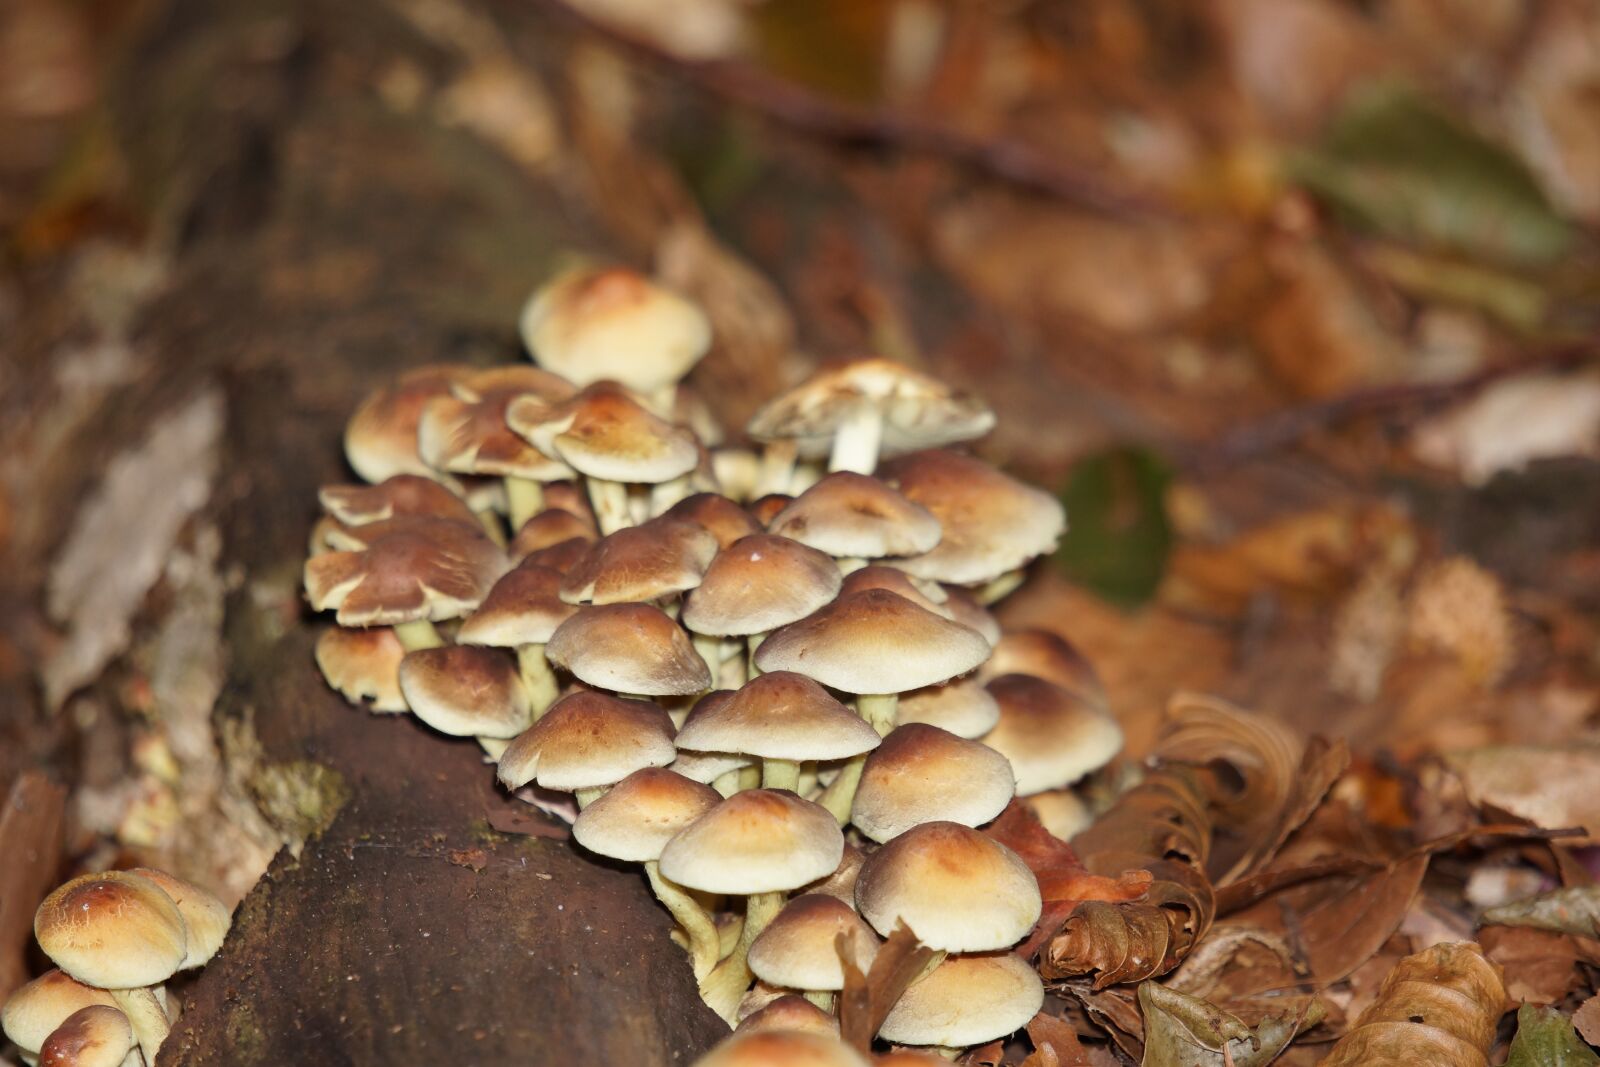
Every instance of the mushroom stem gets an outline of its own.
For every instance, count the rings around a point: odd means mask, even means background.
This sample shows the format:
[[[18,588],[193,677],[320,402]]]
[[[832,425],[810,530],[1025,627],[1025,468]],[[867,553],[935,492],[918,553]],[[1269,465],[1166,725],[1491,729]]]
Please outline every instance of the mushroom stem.
[[[761,775],[761,768],[755,765],[751,765],[739,769],[738,791],[742,791],[757,788],[760,783]]]
[[[834,778],[816,799],[816,803],[830,812],[841,826],[849,822],[854,798],[862,776],[867,754],[863,753],[852,757],[841,766]]]
[[[829,464],[830,472],[849,471],[871,476],[876,466],[882,434],[882,415],[875,404],[862,404],[841,422],[837,429]]]
[[[623,483],[590,477],[588,481],[588,489],[601,535],[607,535],[634,524],[629,508],[627,489]]]
[[[763,673],[756,664],[755,657],[758,650],[767,637],[769,632],[761,632],[749,636],[747,640],[747,679],[753,679]]]
[[[659,516],[689,495],[690,484],[688,476],[681,477],[654,485],[650,492],[650,516]]]
[[[546,657],[544,644],[528,644],[518,647],[517,654],[520,674],[527,691],[534,720],[538,719],[559,696],[559,687],[554,673]]]
[[[726,798],[740,791],[740,777],[741,768],[735,768],[720,775],[710,783],[713,789]]]
[[[510,743],[509,739],[485,737],[480,736],[476,738],[483,750],[493,762],[497,763]]]
[[[405,650],[409,652],[432,648],[442,647],[445,643],[431,621],[427,619],[418,619],[394,625],[393,630]]]
[[[760,467],[755,486],[751,495],[753,500],[775,493],[789,494],[797,456],[797,445],[793,439],[780,439],[767,443],[763,448]]]
[[[509,475],[503,479],[508,500],[509,525],[514,535],[527,520],[544,508],[544,496],[542,484],[533,480]]]
[[[754,894],[748,897],[744,924],[735,948],[700,983],[701,994],[706,1003],[731,1026],[735,1024],[738,1004],[754,978],[747,961],[749,947],[761,932],[782,909],[786,895],[780,891]]]
[[[706,977],[715,967],[720,957],[720,937],[714,921],[687,891],[659,875],[659,862],[652,860],[644,863],[646,875],[657,898],[667,909],[686,933],[696,981]]]
[[[711,680],[710,688],[717,688],[721,664],[721,641],[719,637],[694,633],[692,637],[693,646],[705,663]]]
[[[155,1064],[158,1050],[170,1030],[169,1020],[151,987],[141,988],[108,990],[113,999],[128,1018],[132,1030],[147,1064]]]
[[[496,512],[488,508],[476,511],[475,513],[486,535],[498,546],[505,547],[507,541],[505,533],[501,526],[500,520]]]
[[[762,789],[781,789],[797,792],[799,781],[799,761],[766,757],[763,761],[762,782]]]
[[[834,993],[827,991],[803,991],[803,998],[825,1012],[832,1014],[834,999]]]
[[[1024,582],[1026,575],[1022,568],[1017,568],[995,578],[977,590],[975,594],[977,600],[984,605],[993,604],[1013,592]]]
[[[858,696],[857,709],[862,718],[875,728],[880,736],[887,736],[894,727],[897,714],[898,694],[863,694]]]
[[[585,808],[607,792],[607,787],[601,786],[599,787],[590,787],[577,789],[574,794],[576,803],[580,811]]]

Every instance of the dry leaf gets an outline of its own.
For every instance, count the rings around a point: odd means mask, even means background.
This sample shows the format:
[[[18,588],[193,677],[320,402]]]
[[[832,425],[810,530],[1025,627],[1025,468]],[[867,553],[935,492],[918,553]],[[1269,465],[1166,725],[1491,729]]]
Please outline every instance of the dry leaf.
[[[1547,894],[1489,909],[1482,916],[1482,923],[1531,928],[1592,938],[1600,937],[1600,887],[1584,886],[1557,890]]]
[[[1420,885],[1428,864],[1427,855],[1409,857],[1340,890],[1294,920],[1294,926],[1311,972],[1320,986],[1343,979],[1375,953],[1399,928]]]
[[[1477,806],[1498,809],[1547,829],[1580,826],[1588,831],[1587,843],[1593,843],[1600,826],[1600,793],[1592,785],[1600,776],[1600,747],[1589,743],[1563,746],[1497,746],[1446,754],[1446,763],[1460,778],[1470,801]]]
[[[923,974],[934,957],[934,952],[920,943],[908,927],[901,923],[881,946],[869,969],[863,972],[856,958],[853,944],[843,933],[835,940],[845,970],[845,982],[838,999],[838,1013],[841,1038],[864,1053],[869,1052],[873,1040],[888,1014],[908,986]]]
[[[1519,470],[1535,459],[1572,455],[1594,455],[1600,442],[1600,379],[1594,376],[1540,375],[1513,378],[1494,384],[1464,404],[1419,426],[1413,435],[1412,449],[1425,462],[1456,471],[1469,486],[1485,485],[1498,472]]]
[[[1536,929],[1496,925],[1484,928],[1477,938],[1487,958],[1501,968],[1508,997],[1512,1000],[1544,1005],[1555,1003],[1564,999],[1577,982],[1578,953],[1572,939],[1564,935]]]
[[[1327,1067],[1414,1067],[1418,1064],[1447,1064],[1453,1067],[1488,1067],[1487,1053],[1494,1040],[1496,1025],[1504,1009],[1505,993],[1498,970],[1472,943],[1444,943],[1401,960],[1385,979],[1375,1002],[1365,1010],[1321,1065]]]
[[[1600,1045],[1600,996],[1591,996],[1580,1005],[1573,1015],[1573,1023],[1586,1042],[1592,1045]]]
[[[1023,1062],[1021,1067],[1089,1067],[1090,1061],[1073,1028],[1060,1018],[1041,1011],[1027,1024],[1026,1029],[1034,1050]]]
[[[1578,1038],[1572,1022],[1555,1009],[1525,1003],[1518,1011],[1518,1026],[1505,1067],[1591,1067],[1600,1063],[1600,1058]]]
[[[469,869],[475,872],[483,870],[488,864],[488,857],[486,851],[478,846],[470,848],[450,850],[447,854],[447,859],[451,864]]]
[[[1147,981],[1139,987],[1139,1001],[1145,1021],[1145,1050],[1142,1067],[1263,1067],[1278,1056],[1302,1028],[1315,1025],[1324,1013],[1315,998],[1297,998],[1283,1003],[1281,1014],[1267,1016],[1254,1029],[1236,1016],[1204,1000]]]

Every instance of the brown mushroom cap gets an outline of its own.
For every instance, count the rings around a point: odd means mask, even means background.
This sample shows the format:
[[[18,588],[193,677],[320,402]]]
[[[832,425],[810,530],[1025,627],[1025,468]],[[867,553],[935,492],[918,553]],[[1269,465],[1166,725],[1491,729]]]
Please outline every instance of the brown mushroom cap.
[[[1019,797],[1066,786],[1110,761],[1122,747],[1123,735],[1117,720],[1091,702],[1045,680],[1024,674],[1007,674],[993,680],[987,686],[1002,711],[997,725],[982,741],[1010,759],[1017,781]]]
[[[403,474],[393,476],[375,485],[345,485],[325,486],[318,492],[321,506],[341,524],[360,525],[398,517],[421,516],[448,519],[472,525],[478,522],[472,510],[460,496],[437,481],[416,475]]]
[[[840,860],[834,871],[825,877],[802,887],[802,892],[809,894],[824,894],[836,897],[853,907],[855,898],[855,888],[860,869],[865,860],[865,855],[858,847],[846,841]]]
[[[563,575],[582,560],[588,553],[592,540],[574,537],[550,546],[533,551],[523,557],[522,563],[549,568]]]
[[[540,451],[506,425],[506,410],[514,400],[531,396],[536,403],[551,404],[561,402],[577,392],[574,386],[555,375],[528,365],[509,365],[475,371],[454,381],[449,395],[432,399],[424,408],[418,424],[418,450],[423,460],[435,469],[454,473],[523,478],[541,481],[571,478],[572,468]]]
[[[507,567],[501,550],[479,530],[448,520],[413,518],[360,527],[365,531],[384,526],[363,550],[335,551],[312,557],[305,563],[304,578],[308,599],[316,610],[336,609],[339,623],[345,626],[391,625],[423,619],[436,621],[456,617],[476,607]]]
[[[328,684],[354,705],[371,700],[371,711],[397,713],[409,710],[399,686],[397,671],[406,650],[390,628],[349,629],[330,626],[320,634],[315,647],[315,661]]]
[[[533,781],[548,789],[571,791],[614,785],[641,768],[666,766],[675,758],[672,721],[665,711],[651,702],[623,699],[592,691],[576,691],[556,702],[537,723],[516,738],[500,757],[497,777],[513,790]]]
[[[520,561],[532,554],[576,541],[580,547],[573,548],[573,554],[580,558],[587,550],[587,544],[598,538],[598,532],[592,519],[586,515],[578,515],[564,509],[551,507],[536,514],[526,521],[514,536],[508,550],[513,559]]]
[[[644,604],[614,604],[584,607],[557,629],[546,646],[546,655],[552,663],[565,668],[588,684],[617,692],[653,696],[691,695],[709,687],[711,679],[705,663],[697,654],[683,630],[660,609]]]
[[[868,1061],[852,1048],[832,1035],[812,1031],[761,1029],[736,1034],[725,1040],[695,1062],[694,1067],[870,1067]]]
[[[747,895],[791,890],[833,871],[841,858],[844,840],[836,820],[825,809],[786,791],[754,789],[736,793],[683,829],[664,849],[659,862],[662,875],[679,885],[708,892]]]
[[[1001,626],[992,613],[978,602],[969,592],[959,588],[946,588],[947,597],[944,603],[945,611],[953,620],[979,632],[992,647],[1001,639]]]
[[[952,617],[944,605],[948,599],[948,592],[937,584],[916,579],[902,571],[882,564],[873,564],[856,569],[843,578],[840,595],[849,595],[869,589],[883,589],[901,596],[926,609],[947,618]]]
[[[941,541],[939,522],[927,509],[913,503],[878,479],[850,472],[837,472],[827,475],[784,507],[768,524],[768,530],[837,557],[879,558],[889,556],[912,556],[929,551]]]
[[[1019,856],[989,836],[951,821],[926,822],[902,833],[866,858],[856,884],[856,902],[861,915],[886,937],[902,921],[929,947],[954,952],[985,951],[1008,947],[1025,938],[1039,918],[1042,904],[1035,876]]]
[[[977,827],[999,816],[1016,791],[1010,764],[1003,755],[976,741],[967,740],[932,726],[913,723],[896,727],[867,758],[853,804],[851,821],[866,837],[882,843],[924,822],[939,820]]]
[[[1014,480],[980,460],[946,451],[922,451],[886,462],[879,475],[909,500],[929,511],[939,523],[943,534],[937,545],[894,564],[919,577],[959,585],[984,583],[1025,565],[1037,556],[1053,551],[1066,524],[1063,508],[1053,496]]]
[[[741,538],[760,533],[763,528],[750,513],[726,497],[716,493],[705,492],[691,495],[676,503],[663,514],[667,517],[694,523],[709,531],[717,540],[720,549],[725,549]]]
[[[865,972],[878,952],[879,939],[849,905],[832,896],[823,894],[806,894],[791,899],[749,947],[748,962],[756,977],[777,986],[812,991],[842,990],[845,979],[844,966],[836,938],[845,937],[855,963]]]
[[[999,722],[999,706],[987,689],[971,674],[941,684],[926,687],[901,694],[896,710],[897,725],[921,723],[940,728],[962,738],[981,738]]]
[[[547,643],[558,627],[579,610],[559,597],[562,575],[553,569],[525,561],[499,579],[476,610],[464,621],[457,634],[457,641],[464,645],[507,647]]]
[[[744,753],[764,758],[796,761],[842,759],[876,748],[881,740],[873,728],[813,680],[792,672],[776,671],[752,679],[725,701],[698,704],[676,738],[679,749],[716,752]]]
[[[126,872],[110,871],[76,877],[56,889],[41,903],[35,915],[34,932],[41,948],[62,971],[84,983],[107,989],[139,988],[164,982],[183,966],[187,957],[187,938],[184,921],[174,901],[154,881]]]
[[[805,382],[769,402],[752,417],[747,432],[759,441],[794,439],[802,458],[821,458],[828,454],[835,432],[862,405],[879,407],[883,417],[881,452],[885,455],[972,439],[987,433],[994,425],[994,415],[981,401],[952,389],[944,383],[887,359],[871,358],[840,364],[821,370]]]
[[[523,341],[537,362],[581,386],[609,378],[648,395],[681,380],[708,350],[711,342],[710,322],[697,305],[626,267],[585,268],[565,272],[541,288],[523,310],[520,327]]]
[[[791,670],[848,693],[898,693],[941,682],[976,668],[989,655],[989,645],[974,631],[943,618],[883,589],[873,589],[838,599],[807,618],[773,632],[760,647],[754,660],[762,671]]]
[[[185,923],[187,952],[181,969],[187,970],[199,967],[210,961],[221,947],[231,926],[231,911],[222,901],[208,890],[163,871],[151,868],[132,868],[127,873],[144,877],[159,886],[175,903]]]
[[[1108,706],[1106,691],[1092,664],[1077,648],[1058,634],[1041,628],[1006,632],[994,645],[994,653],[979,671],[979,678],[985,682],[1012,673],[1031,675],[1046,680],[1103,708]]]
[[[116,1003],[108,992],[79,982],[58,969],[52,969],[13,992],[0,1009],[0,1023],[6,1036],[22,1051],[31,1055],[37,1054],[48,1037],[69,1017],[79,1010],[92,1006],[116,1007]]]
[[[762,1030],[814,1032],[837,1037],[840,1025],[834,1017],[797,994],[783,994],[741,1019],[733,1033],[739,1034]]]
[[[752,517],[764,528],[768,527],[773,521],[795,498],[786,493],[771,493],[759,498],[748,505],[748,509]]]
[[[605,604],[654,601],[697,587],[717,551],[717,538],[698,524],[662,516],[641,525],[620,529],[594,543],[581,561],[562,576],[561,597],[569,603]]]
[[[571,829],[575,841],[593,853],[628,862],[656,861],[667,843],[682,829],[722,800],[715,790],[662,767],[649,767],[634,771],[580,812]]]
[[[424,407],[433,399],[448,395],[451,384],[471,369],[462,366],[441,364],[419,367],[401,374],[393,383],[372,391],[356,410],[346,426],[344,447],[347,460],[358,475],[368,482],[377,483],[396,475],[411,474],[427,477],[434,474],[417,453],[418,424]]]
[[[678,478],[694,470],[700,460],[700,451],[692,434],[654,415],[613,382],[598,382],[563,403],[549,405],[525,396],[511,403],[507,410],[508,425],[547,455],[560,459],[589,477],[623,483],[659,483]]]
[[[451,736],[507,739],[516,736],[531,725],[533,718],[529,699],[512,658],[496,649],[469,645],[454,645],[408,652],[399,669],[399,684],[415,716],[435,729]]]
[[[692,780],[703,783],[711,783],[726,772],[753,765],[758,761],[752,756],[737,753],[686,751],[680,748],[678,756],[671,766],[672,770]],[[733,698],[733,690],[715,690],[700,696],[680,726],[680,731],[693,723],[697,716],[706,715]]]
[[[72,1014],[48,1037],[39,1050],[38,1067],[119,1067],[134,1047],[134,1036],[127,1016],[119,1009],[102,1005],[84,1007]]]
[[[823,553],[782,536],[757,534],[743,538],[721,551],[709,565],[699,585],[687,599],[682,613],[683,623],[697,634],[743,636],[763,633],[802,619],[832,601],[840,589],[840,574],[832,559]]]
[[[928,975],[908,988],[886,1017],[878,1036],[895,1043],[952,1047],[969,1047],[1001,1038],[1023,1027],[1043,1007],[1044,991],[1039,975],[1028,962],[1011,952],[948,957]]]

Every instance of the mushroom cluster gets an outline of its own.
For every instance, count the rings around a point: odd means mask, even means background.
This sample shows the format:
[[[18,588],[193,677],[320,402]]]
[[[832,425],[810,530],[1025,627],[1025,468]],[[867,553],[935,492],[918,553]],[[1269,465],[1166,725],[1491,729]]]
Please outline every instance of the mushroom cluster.
[[[55,889],[38,908],[34,924],[36,941],[56,967],[14,992],[0,1012],[0,1025],[27,1062],[45,1067],[136,1067],[154,1064],[156,1053],[178,1015],[178,1001],[163,985],[179,971],[202,967],[218,951],[232,922],[228,907],[206,890],[159,870],[141,868],[80,876]]]
[[[884,939],[903,925],[937,957],[889,1013],[879,1036],[891,1044],[956,1050],[1012,1033],[1039,1009],[1043,992],[1035,971],[1012,951],[1040,916],[1040,890],[1023,860],[980,830],[1020,794],[1060,833],[1084,814],[1068,786],[1115,755],[1122,736],[1093,672],[1065,641],[1047,632],[1003,633],[986,606],[1015,588],[1027,563],[1054,548],[1066,520],[1056,499],[953,447],[983,436],[995,421],[984,404],[908,367],[874,357],[826,369],[762,407],[746,428],[753,448],[725,447],[721,431],[681,380],[712,342],[707,320],[691,303],[626,268],[578,268],[535,293],[520,324],[535,365],[486,369],[439,365],[410,372],[372,394],[352,417],[344,442],[349,463],[370,485],[325,488],[304,577],[309,602],[338,619],[317,643],[317,662],[332,687],[379,712],[410,712],[440,733],[478,739],[505,787],[551,811],[567,803],[579,847],[640,866],[677,928],[707,1003],[740,1032],[706,1063],[766,1062],[737,1050],[775,1041],[838,1043],[832,1011],[849,963],[865,970]]]

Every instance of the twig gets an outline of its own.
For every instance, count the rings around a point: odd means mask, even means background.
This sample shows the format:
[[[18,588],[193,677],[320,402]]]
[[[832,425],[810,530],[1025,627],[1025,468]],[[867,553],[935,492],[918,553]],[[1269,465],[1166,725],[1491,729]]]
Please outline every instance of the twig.
[[[1104,179],[1015,140],[977,135],[913,115],[851,105],[771,75],[745,62],[683,58],[649,41],[581,13],[562,0],[537,0],[540,6],[641,61],[673,71],[702,90],[814,136],[860,149],[892,149],[944,159],[1026,190],[1046,194],[1113,217],[1173,218],[1177,212],[1148,198],[1113,189]]]

